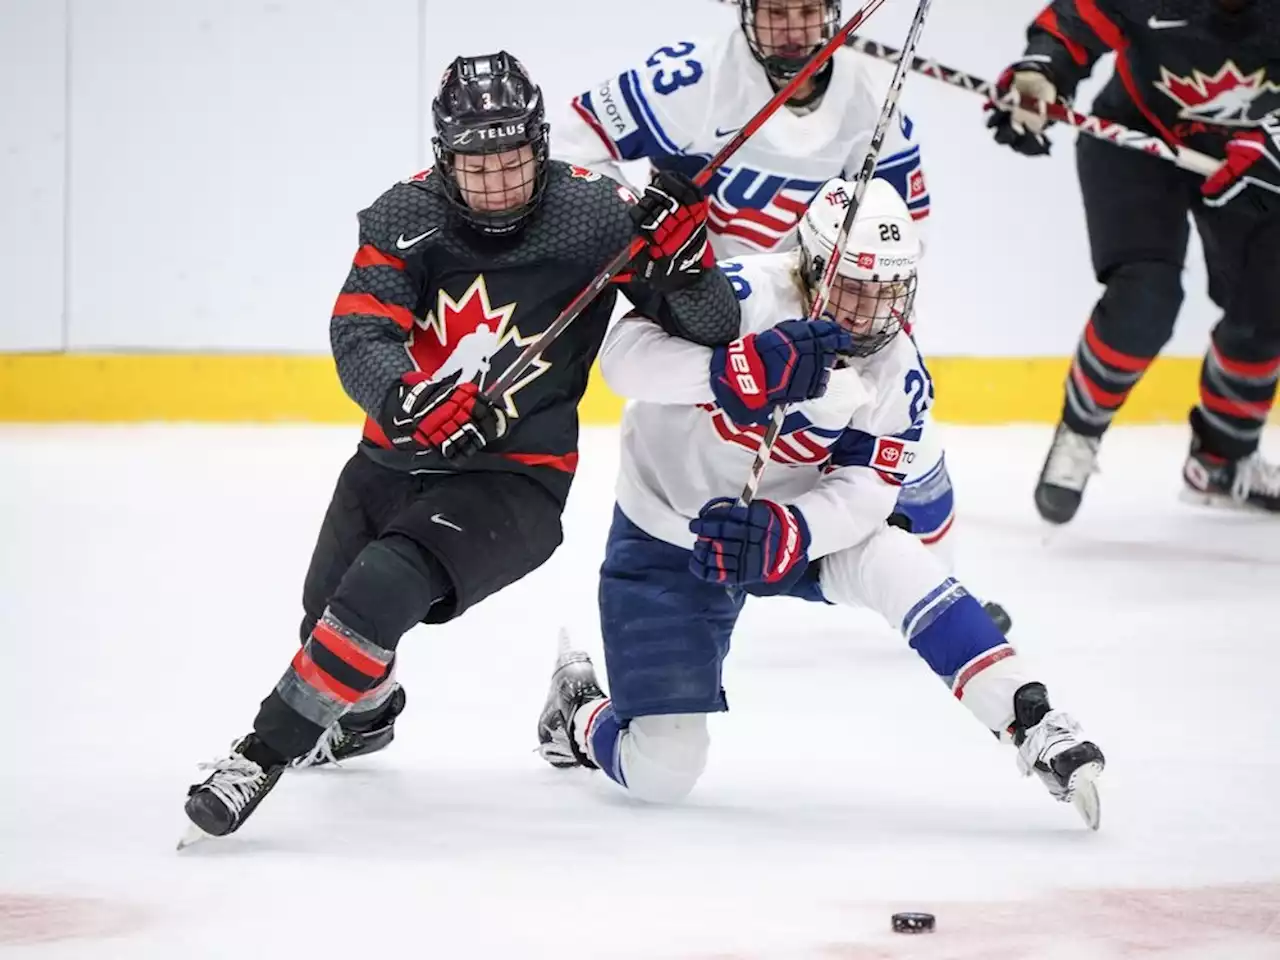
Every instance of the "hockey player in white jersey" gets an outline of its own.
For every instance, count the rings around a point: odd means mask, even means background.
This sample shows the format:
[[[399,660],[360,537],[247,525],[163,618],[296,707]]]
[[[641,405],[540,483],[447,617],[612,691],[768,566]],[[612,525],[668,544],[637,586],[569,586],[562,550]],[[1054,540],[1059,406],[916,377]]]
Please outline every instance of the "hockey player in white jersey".
[[[691,177],[835,34],[842,16],[840,0],[740,0],[740,27],[712,44],[685,40],[661,47],[641,65],[599,83],[572,100],[571,120],[557,128],[557,156],[620,178],[618,163],[647,159],[657,168],[676,169]],[[853,51],[843,48],[748,140],[707,186],[712,244],[719,258],[789,249],[795,246],[795,226],[820,186],[831,177],[850,176],[860,169],[881,111],[880,92]],[[929,197],[910,118],[900,113],[890,125],[875,174],[893,183],[917,221],[928,215]]]
[[[608,79],[573,99],[570,121],[558,127],[557,154],[622,180],[619,163],[642,160],[692,176],[836,33],[842,16],[840,0],[740,0],[740,26],[710,45],[686,40],[661,47],[642,64]],[[719,258],[792,250],[800,217],[823,183],[834,177],[848,177],[860,170],[881,111],[880,94],[856,53],[842,47],[809,83],[740,147],[729,166],[721,168],[707,186],[709,235]],[[901,488],[897,517],[951,569],[954,565],[955,492],[939,447],[929,461],[935,466]],[[913,220],[922,225],[929,213],[930,199],[910,118],[898,113],[888,129],[875,175],[889,182],[904,200]],[[1005,632],[1012,626],[1008,614],[997,603],[988,603],[989,613]],[[927,428],[926,443],[937,433]]]
[[[820,602],[867,606],[883,615],[984,726],[1014,744],[1021,771],[1037,773],[1055,798],[1074,802],[1095,829],[1099,811],[1094,780],[1104,767],[1103,755],[1067,714],[1051,708],[1046,692],[976,601],[916,539],[889,523],[901,485],[915,470],[922,418],[933,397],[931,378],[906,330],[915,294],[919,244],[908,208],[888,183],[872,179],[843,253],[824,320],[806,318],[855,184],[835,179],[824,186],[801,222],[799,252],[748,257],[727,266],[742,307],[741,337],[725,347],[708,348],[671,336],[651,321],[630,314],[609,331],[601,356],[602,370],[611,387],[629,399],[622,423],[622,463],[598,595],[610,696],[603,695],[586,654],[562,650],[538,727],[542,755],[554,765],[596,767],[640,798],[667,802],[687,795],[704,769],[708,748],[706,714],[727,709],[720,673],[745,596],[785,595]],[[747,475],[765,424],[778,404],[792,404],[755,500],[745,507],[732,499]]]

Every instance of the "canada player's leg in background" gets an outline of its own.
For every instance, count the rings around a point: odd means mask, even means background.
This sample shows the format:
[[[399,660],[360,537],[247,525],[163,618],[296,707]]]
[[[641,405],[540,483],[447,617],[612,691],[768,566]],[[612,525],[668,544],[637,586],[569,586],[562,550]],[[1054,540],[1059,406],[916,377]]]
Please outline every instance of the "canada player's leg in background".
[[[1213,330],[1200,375],[1198,403],[1189,414],[1192,431],[1191,448],[1183,470],[1188,500],[1246,506],[1280,513],[1280,468],[1265,462],[1257,454],[1262,432],[1274,402],[1280,370],[1280,197],[1247,187],[1241,195],[1221,208],[1194,206],[1195,220],[1204,245],[1210,297],[1224,312]]]
[[[1086,484],[1094,471],[1100,441],[1134,386],[1170,338],[1183,300],[1181,277],[1189,236],[1188,212],[1199,179],[1169,163],[1142,153],[1120,149],[1091,137],[1080,137],[1075,145],[1094,273],[1106,289],[1096,304],[1079,341],[1066,382],[1062,416],[1036,486],[1034,503],[1043,518],[1054,523],[1068,523],[1079,509]],[[1051,231],[1054,225],[1045,223],[1037,229]],[[1056,245],[1042,241],[1046,253]]]

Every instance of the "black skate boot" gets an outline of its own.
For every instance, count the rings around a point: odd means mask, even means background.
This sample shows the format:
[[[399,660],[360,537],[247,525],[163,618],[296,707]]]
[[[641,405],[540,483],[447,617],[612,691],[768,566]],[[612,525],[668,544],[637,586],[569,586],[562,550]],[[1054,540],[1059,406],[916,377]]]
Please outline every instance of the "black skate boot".
[[[1052,523],[1061,524],[1069,522],[1079,509],[1085,487],[1091,475],[1097,471],[1096,463],[1101,438],[1087,437],[1077,433],[1061,421],[1058,425],[1035,490],[1035,505],[1042,518]]]
[[[1015,722],[1010,732],[1018,752],[1018,764],[1024,775],[1037,774],[1053,796],[1061,802],[1073,802],[1091,829],[1097,830],[1100,823],[1100,804],[1095,781],[1104,769],[1105,759],[1101,750],[1093,743],[1082,738],[1080,724],[1064,712],[1051,709],[1044,684],[1034,682],[1023,685],[1014,695]]]
[[[266,746],[255,734],[251,733],[235,744],[228,756],[213,762],[201,764],[201,769],[212,769],[213,773],[202,783],[193,785],[189,790],[184,812],[202,834],[218,837],[235,832],[251,814],[264,797],[271,791],[288,765],[285,759]]]
[[[997,602],[987,601],[982,604],[983,609],[1003,635],[1008,636],[1012,626],[1012,621],[1010,616],[1004,608]]]
[[[1206,452],[1198,435],[1193,432],[1191,447],[1183,470],[1184,488],[1181,499],[1196,504],[1254,510],[1275,514],[1280,512],[1280,466],[1266,463],[1257,452],[1238,460],[1229,460]]]
[[[537,725],[540,755],[551,765],[561,769],[582,766],[595,769],[596,765],[578,746],[571,730],[572,719],[579,708],[592,701],[605,699],[590,659],[586,653],[568,649],[566,637],[562,633],[560,651],[552,677],[549,692]]]
[[[388,746],[394,738],[394,723],[406,705],[406,695],[402,686],[396,684],[383,707],[371,716],[345,716],[326,730],[310,753],[293,761],[292,766],[300,768],[336,764],[347,759],[376,752]]]

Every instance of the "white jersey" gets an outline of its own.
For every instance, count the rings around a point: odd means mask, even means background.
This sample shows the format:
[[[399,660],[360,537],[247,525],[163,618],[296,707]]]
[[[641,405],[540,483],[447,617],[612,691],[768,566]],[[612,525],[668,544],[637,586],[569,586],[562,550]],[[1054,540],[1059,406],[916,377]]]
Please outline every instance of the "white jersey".
[[[755,60],[741,30],[737,29],[717,43],[706,45],[686,41],[660,48],[641,66],[606,80],[574,99],[571,120],[555,129],[551,142],[557,157],[619,177],[618,163],[647,159],[659,167],[694,175],[775,93],[763,67]],[[713,247],[720,258],[791,249],[795,244],[795,227],[819,187],[832,177],[852,178],[860,170],[881,111],[881,97],[854,51],[842,47],[833,56],[830,84],[816,108],[804,114],[782,107],[740,148],[707,186]],[[927,217],[930,200],[910,119],[902,113],[891,120],[875,174],[893,183],[917,221]]]
[[[811,534],[810,558],[820,557],[856,545],[881,527],[892,512],[902,483],[932,465],[923,463],[922,432],[933,395],[932,382],[911,337],[903,331],[883,350],[832,372],[826,395],[791,407],[756,496],[797,507],[806,518]],[[622,421],[621,467],[615,496],[623,513],[650,536],[690,549],[696,540],[687,525],[709,499],[740,494],[765,428],[735,425],[717,405],[710,385],[712,350],[667,334],[654,321],[628,314],[610,329],[601,352],[601,370],[610,387],[628,399]],[[795,274],[795,253],[753,256],[720,264],[731,279],[742,308],[741,333],[760,332],[784,320],[806,317],[805,298]]]

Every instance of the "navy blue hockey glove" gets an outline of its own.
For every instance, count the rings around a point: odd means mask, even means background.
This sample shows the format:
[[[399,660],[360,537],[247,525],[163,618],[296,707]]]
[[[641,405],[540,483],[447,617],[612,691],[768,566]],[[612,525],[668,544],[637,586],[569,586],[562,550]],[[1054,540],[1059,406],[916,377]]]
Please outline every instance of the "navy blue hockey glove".
[[[1027,156],[1048,155],[1052,144],[1043,133],[1049,122],[1043,112],[1031,112],[1018,107],[1013,108],[988,101],[984,109],[991,112],[986,125],[993,130],[995,141]],[[1051,103],[1057,101],[1057,92],[1054,82],[1045,72],[1043,64],[1036,61],[1019,61],[1006,69],[997,80],[996,87],[1000,96],[1004,97],[1012,90],[1020,94]]]
[[[713,349],[710,371],[710,384],[717,403],[734,422],[740,424],[760,424],[768,421],[776,405],[801,402],[822,396],[826,389],[831,370],[844,355],[853,353],[853,339],[847,331],[832,321],[799,319],[784,321],[765,331],[744,336],[726,346]]]
[[[715,265],[714,253],[708,239],[707,226],[708,204],[700,189],[688,178],[677,172],[658,170],[639,201],[629,211],[638,233],[649,245],[633,260],[637,277],[664,293],[688,287]]]
[[[739,505],[734,499],[720,498],[708,502],[688,527],[698,537],[690,559],[690,571],[700,579],[729,586],[741,586],[762,582],[783,590],[800,579],[808,565],[807,552],[811,538],[807,523],[798,509],[766,500],[756,500],[746,506]]]
[[[1219,168],[1203,182],[1201,190],[1206,206],[1217,207],[1225,205],[1245,191],[1247,187],[1253,186],[1258,189],[1250,192],[1249,199],[1255,201],[1255,205],[1264,209],[1280,204],[1280,119],[1264,125],[1263,129],[1240,130],[1225,146],[1226,157]]]
[[[424,374],[416,372],[405,375],[389,394],[380,425],[395,448],[414,447],[437,451],[448,460],[461,459],[476,453],[506,433],[506,416],[471,382],[457,384],[457,375],[440,382],[430,382]]]

